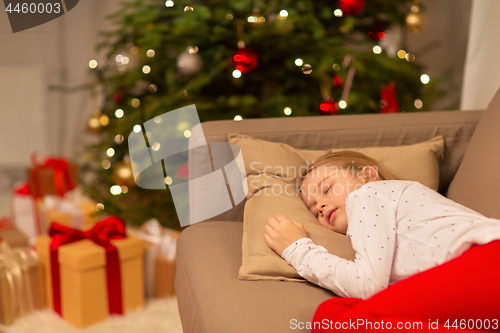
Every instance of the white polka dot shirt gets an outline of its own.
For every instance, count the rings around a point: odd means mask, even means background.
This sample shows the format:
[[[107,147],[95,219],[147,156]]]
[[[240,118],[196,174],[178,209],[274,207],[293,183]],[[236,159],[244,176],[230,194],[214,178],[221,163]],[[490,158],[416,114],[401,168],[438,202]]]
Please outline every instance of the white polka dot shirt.
[[[488,218],[449,199],[417,182],[394,180],[370,182],[349,194],[346,200],[346,209],[348,221],[347,235],[356,253],[354,261],[346,260],[328,253],[324,247],[316,245],[308,238],[303,238],[292,244],[282,253],[282,257],[297,270],[298,274],[309,281],[328,289],[343,297],[367,298],[384,289],[390,284],[448,261],[460,255],[474,244],[485,244],[493,240],[500,239],[500,220]]]

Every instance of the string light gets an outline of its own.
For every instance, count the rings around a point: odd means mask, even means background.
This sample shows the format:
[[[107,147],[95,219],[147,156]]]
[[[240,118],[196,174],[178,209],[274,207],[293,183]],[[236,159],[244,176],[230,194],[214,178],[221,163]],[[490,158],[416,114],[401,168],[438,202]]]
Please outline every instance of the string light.
[[[96,211],[101,211],[105,209],[104,205],[101,203],[97,203],[96,206]]]
[[[285,10],[281,10],[279,14],[282,18],[286,18],[288,16],[288,12]]]
[[[121,188],[122,189],[122,193],[127,193],[128,191],[128,187],[124,185],[122,185]]]
[[[284,114],[288,116],[291,115],[292,111],[291,108],[287,107],[285,107],[284,110]]]
[[[421,82],[424,84],[428,84],[430,82],[430,78],[429,75],[425,74],[422,74],[420,78]]]
[[[411,53],[407,53],[405,57],[408,62],[412,62],[415,61],[415,55]]]
[[[182,122],[177,125],[177,129],[180,131],[183,131],[189,128],[189,123],[186,121]]]
[[[174,2],[170,0],[169,0],[165,2],[165,6],[168,7],[172,7],[174,6]]]
[[[186,138],[189,138],[191,135],[192,134],[190,130],[185,130],[184,133],[183,133]]]
[[[149,74],[151,70],[151,67],[147,65],[146,65],[142,67],[142,70],[144,74]]]
[[[199,50],[200,49],[196,46],[188,46],[186,49],[186,51],[190,54],[194,54],[198,52]]]
[[[117,185],[114,185],[110,187],[110,193],[113,195],[117,195],[121,194],[122,190],[121,186]]]
[[[119,144],[123,143],[124,139],[125,138],[121,135],[119,134],[115,136],[114,141],[118,144]]]
[[[124,111],[121,109],[117,109],[115,112],[116,119],[117,118],[122,118],[124,115]]]
[[[169,185],[173,184],[172,183],[172,178],[168,176],[166,178],[165,176],[165,180],[164,178],[166,184]]]
[[[345,109],[347,105],[346,101],[342,100],[340,100],[338,104],[341,109]]]
[[[109,123],[109,117],[106,115],[101,115],[99,119],[100,125],[103,126],[107,126]]]
[[[295,61],[295,65],[298,66],[302,66],[303,64],[303,60],[301,58],[297,58]]]
[[[233,77],[236,78],[240,78],[242,73],[240,73],[242,72],[238,70],[234,70],[232,73]]]
[[[312,66],[309,64],[305,64],[302,68],[302,70],[304,74],[308,74],[312,73]]]
[[[161,123],[162,120],[160,116],[158,116],[154,118],[154,122],[158,124]]]
[[[136,133],[142,132],[140,131],[142,130],[140,125],[136,125],[133,127],[133,131]]]
[[[148,86],[148,91],[151,93],[155,93],[157,90],[157,86],[154,84],[152,84]]]
[[[157,143],[154,143],[151,147],[153,151],[157,151],[159,150],[161,146],[159,142],[155,142]]]
[[[91,60],[89,63],[89,67],[92,69],[95,69],[96,68],[98,64],[96,60]]]
[[[243,120],[242,116],[238,115],[237,114],[234,118],[234,121],[239,121]]]
[[[423,107],[423,103],[420,99],[416,99],[414,102],[414,106],[418,109],[421,109]]]
[[[341,9],[337,9],[334,11],[334,15],[337,17],[342,17],[343,15],[343,13]]]
[[[132,106],[137,108],[138,107],[140,106],[140,100],[136,98],[134,98],[133,100],[132,98],[131,104]]]
[[[382,52],[382,48],[378,45],[377,45],[373,47],[373,52],[376,54],[380,54]]]
[[[184,9],[185,12],[192,11],[190,12],[194,11],[194,8],[191,6],[185,6]]]
[[[397,55],[400,59],[404,59],[407,53],[405,53],[407,52],[403,50],[399,50],[397,53]]]
[[[101,164],[103,168],[107,170],[108,169],[110,168],[111,164],[109,160],[105,159],[106,160],[103,160]]]
[[[147,57],[151,58],[155,56],[155,51],[153,49],[149,49],[146,53]]]
[[[332,65],[332,67],[335,71],[339,71],[341,68],[339,64],[335,63]]]
[[[111,157],[114,156],[115,152],[116,151],[112,148],[109,148],[106,153],[107,155],[107,156]]]

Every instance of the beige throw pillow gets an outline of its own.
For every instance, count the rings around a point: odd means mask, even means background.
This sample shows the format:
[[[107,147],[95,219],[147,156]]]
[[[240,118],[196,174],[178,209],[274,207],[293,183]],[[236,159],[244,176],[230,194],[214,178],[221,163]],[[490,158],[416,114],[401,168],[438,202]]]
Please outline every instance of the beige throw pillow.
[[[243,257],[238,279],[251,280],[302,280],[294,268],[289,265],[266,244],[263,236],[268,217],[280,214],[303,224],[309,237],[317,244],[323,246],[331,253],[350,260],[354,259],[354,252],[346,236],[331,231],[319,225],[314,216],[308,209],[298,194],[296,185],[300,171],[317,158],[329,152],[344,150],[352,150],[361,152],[379,161],[397,177],[401,179],[417,181],[437,191],[439,180],[439,161],[444,149],[444,140],[441,135],[424,142],[406,146],[353,148],[345,149],[315,150],[296,149],[286,144],[266,141],[239,134],[229,134],[228,141],[239,146],[243,155],[249,188],[248,197],[244,211],[244,226],[242,248]]]

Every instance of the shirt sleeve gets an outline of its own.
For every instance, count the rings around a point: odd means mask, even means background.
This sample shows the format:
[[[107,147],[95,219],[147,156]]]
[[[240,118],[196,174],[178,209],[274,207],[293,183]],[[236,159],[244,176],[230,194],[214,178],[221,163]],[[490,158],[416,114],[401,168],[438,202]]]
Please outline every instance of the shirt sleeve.
[[[347,260],[327,252],[325,248],[316,244],[309,238],[303,238],[292,244],[282,253],[282,257],[297,270],[298,274],[307,280],[320,286],[331,290],[340,296],[366,299],[377,292],[387,288],[389,284],[395,248],[396,228],[396,214],[395,205],[391,205],[387,195],[377,195],[375,191],[366,191],[354,194],[360,190],[351,193],[346,202],[348,221],[347,235],[351,240],[353,248],[356,252],[354,261]]]

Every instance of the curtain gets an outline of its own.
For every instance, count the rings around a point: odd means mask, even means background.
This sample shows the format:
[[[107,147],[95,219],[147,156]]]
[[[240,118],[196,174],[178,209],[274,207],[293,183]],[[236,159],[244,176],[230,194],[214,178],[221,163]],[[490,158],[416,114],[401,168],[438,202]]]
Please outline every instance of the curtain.
[[[85,131],[85,124],[95,108],[100,106],[100,101],[92,98],[89,90],[67,93],[48,88],[52,86],[69,88],[91,83],[94,79],[89,68],[89,61],[95,59],[102,64],[104,59],[104,54],[96,54],[95,46],[100,40],[97,32],[111,28],[110,23],[104,18],[118,9],[120,0],[82,0],[76,7],[59,18],[37,27],[13,34],[5,10],[0,12],[0,170],[22,169],[30,163],[30,155],[32,151],[66,157],[72,159],[82,159],[84,146],[93,137]]]
[[[500,88],[500,63],[499,59],[500,49],[500,22],[499,18],[500,10],[500,1],[496,0],[473,0],[466,59],[464,70],[464,75],[461,98],[461,110],[472,110],[485,109],[495,93]]]

